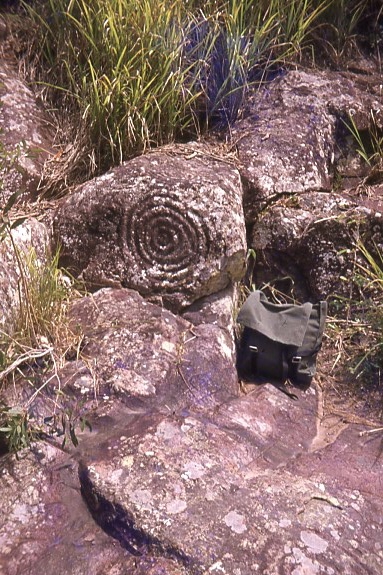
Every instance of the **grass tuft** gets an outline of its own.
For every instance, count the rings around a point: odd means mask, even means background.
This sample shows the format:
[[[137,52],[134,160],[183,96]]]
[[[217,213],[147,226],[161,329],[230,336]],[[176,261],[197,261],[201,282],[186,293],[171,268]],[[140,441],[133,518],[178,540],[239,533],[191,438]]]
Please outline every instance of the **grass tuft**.
[[[11,316],[0,324],[0,389],[3,399],[0,403],[0,450],[17,451],[28,446],[42,431],[31,422],[30,414],[35,400],[52,379],[56,379],[56,387],[60,392],[60,381],[57,371],[64,360],[68,350],[78,349],[82,335],[73,333],[67,319],[67,312],[71,303],[79,294],[72,280],[58,266],[59,252],[38,257],[33,248],[26,252],[18,246],[16,236],[19,227],[27,220],[28,214],[22,214],[16,206],[20,193],[15,192],[5,200],[0,179],[0,242],[5,242],[1,245],[12,254],[19,279],[18,286],[18,300],[15,304]],[[0,171],[5,174],[13,168],[14,155],[10,156],[1,148],[0,153]],[[15,406],[11,395],[12,384],[17,385],[20,392],[20,397],[30,397]],[[70,437],[74,434],[73,418],[68,422],[62,413]],[[60,412],[60,407],[57,401],[53,405],[53,412]],[[48,378],[48,372],[54,373]]]
[[[33,67],[43,96],[49,101],[52,109],[65,110],[70,124],[86,135],[89,145],[83,146],[94,170],[102,171],[152,147],[184,138],[197,137],[206,129],[227,129],[237,118],[249,86],[263,82],[271,70],[275,73],[291,58],[304,50],[306,40],[330,0],[272,0],[268,2],[248,0],[197,1],[165,0],[107,0],[90,3],[85,0],[49,0],[33,9],[26,5],[35,33],[28,36],[30,61],[29,68]]]
[[[373,242],[366,243],[360,239],[356,239],[354,247],[355,253],[355,270],[350,283],[350,298],[336,297],[332,303],[332,307],[335,317],[331,318],[328,323],[329,336],[337,352],[331,372],[335,373],[349,371],[348,385],[354,397],[359,398],[368,408],[369,412],[377,414],[380,419],[383,415],[383,405],[381,395],[383,357],[383,254],[382,247]]]

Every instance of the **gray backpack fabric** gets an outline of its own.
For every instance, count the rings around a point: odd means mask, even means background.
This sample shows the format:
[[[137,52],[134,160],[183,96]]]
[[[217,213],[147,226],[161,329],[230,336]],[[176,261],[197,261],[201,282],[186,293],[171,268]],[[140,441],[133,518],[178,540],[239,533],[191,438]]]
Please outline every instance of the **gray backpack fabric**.
[[[239,313],[237,321],[244,326],[243,332],[240,340],[237,358],[237,366],[240,377],[244,380],[255,380],[262,378],[274,382],[283,383],[288,379],[294,384],[305,388],[309,386],[316,371],[316,363],[317,355],[321,347],[327,311],[327,302],[323,301],[316,304],[306,303],[301,305],[289,304],[275,304],[268,301],[264,293],[260,291],[254,291],[246,300]]]

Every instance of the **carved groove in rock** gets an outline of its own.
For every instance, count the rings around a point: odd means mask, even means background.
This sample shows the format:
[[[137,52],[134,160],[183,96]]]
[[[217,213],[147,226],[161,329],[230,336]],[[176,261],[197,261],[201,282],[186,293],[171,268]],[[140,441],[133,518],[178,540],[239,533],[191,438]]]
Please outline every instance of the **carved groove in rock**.
[[[147,278],[166,285],[168,294],[178,289],[181,284],[185,287],[192,285],[193,279],[193,270],[198,262],[209,257],[211,240],[208,226],[201,213],[194,209],[189,207],[179,198],[174,194],[167,192],[157,193],[147,194],[129,210],[124,215],[121,237],[124,256],[135,266],[146,271]]]
[[[242,189],[238,171],[230,165],[204,162],[198,158],[187,160],[182,156],[171,156],[159,152],[136,158],[81,186],[60,205],[53,223],[55,243],[62,247],[60,264],[74,274],[81,277],[92,291],[104,286],[134,289],[147,298],[173,310],[180,310],[200,298],[220,291],[243,276],[246,247],[246,236],[242,204]]]

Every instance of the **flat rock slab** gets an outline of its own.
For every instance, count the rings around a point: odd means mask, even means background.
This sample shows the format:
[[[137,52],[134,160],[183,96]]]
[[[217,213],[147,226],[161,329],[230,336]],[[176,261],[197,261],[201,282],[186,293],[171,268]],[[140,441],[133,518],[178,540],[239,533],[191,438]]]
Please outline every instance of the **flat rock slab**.
[[[217,292],[243,276],[246,248],[245,230],[242,207],[242,189],[238,171],[230,164],[208,156],[196,147],[190,146],[188,155],[182,153],[183,147],[166,149],[134,159],[98,178],[86,183],[65,199],[55,218],[54,225],[55,240],[62,246],[62,264],[71,271],[82,276],[92,289],[102,286],[120,286],[135,289],[145,296],[175,310],[185,307],[202,296]]]
[[[60,574],[75,575],[144,575],[159,575],[164,572],[170,575],[184,575],[184,571],[174,561],[161,557],[137,558],[113,539],[95,523],[81,495],[76,461],[52,446],[41,444],[32,452],[22,451],[19,460],[12,456],[3,457],[0,464],[1,498],[0,535],[0,574],[5,575],[56,575]]]
[[[92,459],[88,462],[86,455],[80,460],[80,477],[83,495],[97,522],[115,539],[137,556],[155,555],[173,559],[190,575],[217,573],[241,575],[287,573],[295,575],[357,573],[363,575],[379,575],[383,567],[382,492],[370,490],[369,484],[380,485],[381,461],[374,463],[374,453],[355,448],[363,460],[365,474],[358,479],[359,467],[349,466],[349,473],[357,476],[346,485],[333,457],[331,466],[317,466],[320,451],[311,451],[316,434],[315,394],[305,395],[297,405],[273,388],[265,387],[247,397],[233,400],[214,413],[179,415],[146,414],[133,426],[115,427],[99,451],[92,449]],[[347,457],[356,446],[340,435],[332,448]],[[321,453],[326,457],[327,446]]]

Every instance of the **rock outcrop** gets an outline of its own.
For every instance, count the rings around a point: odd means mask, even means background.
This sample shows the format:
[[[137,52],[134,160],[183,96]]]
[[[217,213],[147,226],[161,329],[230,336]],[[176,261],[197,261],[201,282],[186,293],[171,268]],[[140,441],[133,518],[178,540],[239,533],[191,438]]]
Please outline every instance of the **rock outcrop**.
[[[73,317],[84,329],[83,369],[79,371],[77,361],[69,362],[61,373],[60,395],[67,394],[68,412],[75,414],[75,403],[92,421],[92,432],[78,430],[79,446],[66,453],[46,442],[18,461],[8,457],[2,460],[3,512],[0,522],[0,565],[5,575],[76,573],[199,575],[217,572],[229,575],[349,573],[379,575],[383,567],[381,475],[383,462],[379,455],[379,442],[358,436],[363,426],[350,426],[340,418],[323,416],[323,399],[320,387],[313,387],[305,393],[298,391],[299,401],[295,402],[270,385],[257,387],[248,395],[239,394],[232,360],[229,333],[220,326],[231,307],[224,307],[220,315],[214,300],[204,304],[215,309],[215,323],[203,323],[204,311],[193,310],[195,325],[145,300],[132,290],[105,289],[74,304]],[[46,418],[50,404],[46,401],[37,417]],[[48,440],[59,446],[60,437]],[[95,413],[88,411],[92,402]]]
[[[358,242],[362,242],[373,252],[375,246],[383,246],[383,201],[381,211],[363,206],[356,198],[335,193],[324,193],[308,192],[288,198],[282,198],[259,216],[252,230],[249,242],[258,253],[262,253],[262,261],[256,270],[255,274],[258,281],[267,281],[267,278],[289,278],[290,286],[297,286],[298,292],[302,299],[312,298],[316,300],[325,299],[334,294],[349,294],[351,279],[355,273],[355,255]]]
[[[223,289],[243,276],[246,244],[242,207],[242,193],[238,171],[229,164],[204,154],[197,146],[190,146],[185,154],[185,147],[166,149],[137,158],[85,184],[65,199],[55,218],[54,227],[55,237],[62,250],[61,263],[74,273],[81,275],[91,289],[108,285],[132,288],[153,300],[173,309],[183,308],[197,299]]]
[[[43,108],[39,106],[32,91],[20,78],[13,61],[0,54],[0,140],[1,146],[0,177],[2,182],[0,200],[0,209],[12,193],[20,192],[20,199],[27,200],[34,200],[38,197],[43,175],[45,162],[54,155],[52,143],[53,135]]]
[[[299,298],[318,300],[349,289],[348,280],[355,268],[354,246],[360,239],[367,247],[383,245],[383,198],[379,185],[383,179],[383,173],[378,169],[374,177],[366,178],[366,168],[356,150],[356,144],[346,126],[351,116],[355,126],[362,135],[366,133],[373,114],[381,130],[382,104],[379,89],[381,78],[373,74],[367,79],[356,74],[312,71],[293,71],[287,73],[251,96],[243,118],[234,128],[233,133],[238,142],[239,167],[244,187],[244,212],[248,229],[249,245],[258,254],[254,280],[257,285],[281,278],[290,278],[290,285],[297,286],[296,294]],[[346,282],[339,282],[340,276],[345,276]]]
[[[378,467],[373,469],[373,458],[368,459],[362,448],[354,444],[358,433],[345,434],[338,441],[337,450],[341,447],[344,459],[338,463],[332,458],[331,448],[309,454],[316,428],[313,395],[303,399],[297,409],[287,398],[280,398],[275,390],[265,388],[246,398],[236,399],[221,407],[217,414],[200,417],[193,415],[143,416],[138,423],[110,436],[102,454],[93,458],[89,466],[84,459],[80,465],[80,479],[84,496],[97,522],[116,539],[139,555],[160,555],[173,559],[191,575],[219,572],[228,575],[325,573],[379,573],[383,566],[380,484]],[[350,461],[347,478],[341,468]],[[324,458],[328,463],[323,466],[318,463]],[[283,434],[284,425],[288,425],[288,433]]]
[[[358,237],[380,249],[383,245],[380,169],[367,179],[345,135],[343,121],[351,112],[359,129],[366,129],[371,108],[379,115],[381,104],[373,78],[361,88],[361,78],[339,73],[292,71],[252,95],[244,115],[232,132],[239,150],[235,163],[200,143],[167,147],[130,161],[72,191],[57,207],[53,221],[53,245],[61,245],[61,264],[84,279],[94,293],[81,298],[70,308],[71,327],[84,335],[78,354],[68,351],[64,366],[23,366],[25,379],[1,393],[8,406],[29,403],[29,416],[44,441],[21,453],[20,460],[9,454],[0,459],[2,511],[0,518],[0,571],[6,575],[106,575],[381,575],[383,568],[382,437],[361,418],[353,424],[343,416],[326,412],[322,389],[327,375],[319,365],[318,380],[295,401],[271,385],[241,387],[235,367],[234,323],[239,297],[234,283],[242,277],[247,246],[257,250],[256,285],[288,275],[305,299],[325,298],[339,288],[339,276],[348,277],[354,261],[349,253]],[[5,323],[15,302],[19,277],[10,245],[0,242],[0,312]],[[40,258],[45,258],[48,230],[40,221],[29,220],[14,231],[15,242],[27,253],[32,245]],[[10,148],[23,139],[41,147],[43,137],[29,138],[30,112],[21,106],[21,119],[14,132],[3,130]],[[10,84],[6,84],[2,118],[12,119]],[[30,168],[36,178],[28,191],[34,196],[41,167]],[[347,172],[345,158],[353,158],[353,174]],[[23,106],[33,99],[24,87]],[[10,192],[22,184],[12,181]],[[336,192],[333,183],[340,176]]]
[[[242,120],[238,121],[233,130],[233,137],[237,139],[238,152],[241,165],[241,174],[244,184],[244,201],[246,221],[251,223],[257,214],[282,196],[317,191],[332,191],[336,164],[341,150],[338,148],[340,135],[344,138],[347,131],[344,124],[351,115],[358,129],[365,130],[368,126],[371,110],[379,117],[382,105],[379,93],[379,76],[372,77],[367,94],[365,86],[360,87],[354,77],[332,72],[307,71],[290,71],[253,94],[250,98]]]
[[[207,322],[195,325],[163,308],[145,301],[137,292],[131,290],[106,288],[89,297],[80,299],[72,309],[73,321],[84,335],[83,352],[89,361],[94,361],[93,374],[97,383],[107,395],[116,394],[125,402],[137,399],[143,401],[146,406],[174,410],[193,407],[201,410],[212,409],[238,393],[237,375],[235,368],[235,352],[231,324],[224,328],[216,324]],[[228,300],[228,312],[232,312],[233,303]],[[93,394],[94,390],[90,386],[89,393]]]

